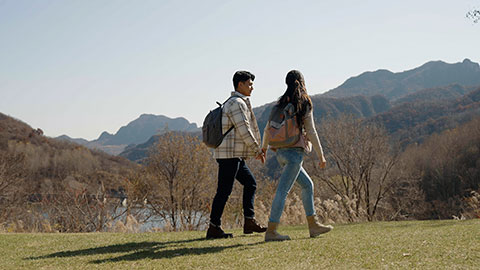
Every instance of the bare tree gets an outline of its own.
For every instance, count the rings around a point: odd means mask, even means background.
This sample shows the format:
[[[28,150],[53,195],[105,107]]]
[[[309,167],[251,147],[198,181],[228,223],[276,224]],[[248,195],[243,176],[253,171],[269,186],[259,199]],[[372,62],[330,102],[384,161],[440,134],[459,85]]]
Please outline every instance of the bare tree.
[[[48,216],[48,220],[47,220],[55,231],[64,232],[84,232],[103,231],[106,225],[109,220],[108,215],[108,207],[104,198],[104,194],[89,194],[86,189],[80,190],[75,190],[68,188],[58,193],[47,196],[43,196],[40,205],[44,211]]]
[[[209,211],[211,196],[215,187],[215,164],[209,151],[204,144],[201,143],[199,139],[190,135],[171,132],[167,132],[161,136],[156,144],[151,150],[150,154],[147,161],[147,169],[153,179],[150,182],[152,190],[148,200],[148,204],[156,214],[160,215],[171,226],[173,230],[182,229],[198,229],[205,224],[206,218]]]
[[[398,160],[398,156],[391,146],[387,132],[375,123],[367,123],[350,116],[342,116],[337,119],[332,119],[324,121],[319,129],[321,138],[325,149],[329,166],[326,171],[317,170],[317,177],[335,193],[342,197],[343,205],[348,214],[351,221],[365,214],[368,220],[373,220],[380,204],[385,198],[393,184],[396,176],[392,174],[394,168]],[[351,202],[355,202],[353,214]]]
[[[473,20],[474,23],[478,23],[480,20],[480,10],[474,9],[466,13],[466,17],[472,20]]]
[[[11,214],[14,209],[18,208],[18,203],[22,203],[22,195],[25,195],[20,191],[25,177],[24,169],[25,159],[25,155],[0,151],[0,223],[5,222]]]
[[[423,194],[425,203],[430,207],[422,207],[423,212],[418,211],[419,207],[416,205],[407,210],[418,218],[450,218],[454,215],[460,216],[467,206],[464,200],[469,200],[473,195],[472,191],[478,191],[480,184],[480,117],[477,117],[472,120],[454,129],[444,131],[440,134],[435,134],[428,138],[420,145],[412,145],[405,150],[406,161],[410,163],[404,170],[413,176],[411,184],[419,187]]]
[[[89,175],[77,175],[66,178],[63,185],[56,186],[52,194],[40,194],[38,206],[47,217],[43,222],[48,222],[54,231],[65,232],[83,232],[104,231],[117,221],[126,216],[126,210],[121,207],[121,198],[112,198],[104,184],[110,178],[119,176],[100,171]],[[97,180],[97,183],[88,185],[84,183],[88,182],[86,178],[92,178]],[[123,184],[128,185],[128,181]],[[76,182],[75,186],[72,182]]]

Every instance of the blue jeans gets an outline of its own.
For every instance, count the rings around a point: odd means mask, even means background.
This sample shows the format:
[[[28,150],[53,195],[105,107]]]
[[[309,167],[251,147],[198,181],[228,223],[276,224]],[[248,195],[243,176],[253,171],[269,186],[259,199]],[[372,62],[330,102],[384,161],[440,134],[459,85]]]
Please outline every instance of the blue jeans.
[[[311,179],[307,173],[302,167],[303,159],[305,153],[303,148],[281,148],[277,150],[277,159],[280,165],[284,167],[282,174],[280,178],[274,199],[272,203],[272,207],[270,215],[269,222],[273,222],[278,223],[284,209],[286,198],[295,181],[300,185],[302,201],[306,215],[307,216],[315,215],[313,196],[314,187]]]

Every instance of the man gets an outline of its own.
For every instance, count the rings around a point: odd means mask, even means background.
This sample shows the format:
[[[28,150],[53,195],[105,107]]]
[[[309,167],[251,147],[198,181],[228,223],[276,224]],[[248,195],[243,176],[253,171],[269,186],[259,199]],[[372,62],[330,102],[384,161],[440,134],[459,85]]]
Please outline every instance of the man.
[[[247,71],[237,71],[233,77],[233,82],[235,91],[231,93],[231,96],[224,105],[222,115],[222,130],[224,134],[233,126],[234,128],[229,132],[220,145],[214,152],[214,156],[219,164],[218,181],[217,191],[212,204],[212,209],[210,217],[210,223],[206,237],[207,239],[224,238],[230,238],[234,235],[225,233],[221,228],[221,217],[223,213],[225,205],[232,190],[235,178],[243,185],[244,233],[249,234],[255,232],[265,232],[266,228],[258,225],[254,218],[254,199],[256,188],[256,180],[247,166],[245,160],[251,157],[255,157],[263,162],[265,161],[265,156],[261,150],[261,140],[257,122],[252,109],[249,98],[253,90],[253,83],[255,76]]]

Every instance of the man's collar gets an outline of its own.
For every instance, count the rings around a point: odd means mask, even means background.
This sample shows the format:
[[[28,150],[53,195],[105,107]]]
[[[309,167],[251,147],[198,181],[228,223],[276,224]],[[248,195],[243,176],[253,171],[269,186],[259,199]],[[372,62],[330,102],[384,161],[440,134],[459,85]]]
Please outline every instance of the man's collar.
[[[238,96],[244,99],[248,99],[249,97],[250,96],[246,96],[237,91],[232,91],[231,94],[232,96],[236,95],[234,96]]]

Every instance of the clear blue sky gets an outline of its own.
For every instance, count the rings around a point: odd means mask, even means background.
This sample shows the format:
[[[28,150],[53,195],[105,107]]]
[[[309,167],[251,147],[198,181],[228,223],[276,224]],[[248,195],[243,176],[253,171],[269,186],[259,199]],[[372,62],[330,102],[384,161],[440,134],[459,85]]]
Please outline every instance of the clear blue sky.
[[[284,77],[290,69],[299,69],[304,73],[310,95],[322,93],[365,71],[384,69],[398,72],[414,68],[432,60],[442,60],[449,63],[461,62],[465,57],[480,63],[480,26],[465,17],[466,12],[480,5],[480,0],[328,1],[245,1],[89,0],[0,0],[0,111],[21,120],[53,137],[66,134],[72,137],[94,139],[103,131],[113,133],[143,113],[162,114],[171,117],[183,117],[200,125],[207,112],[214,107],[216,100],[223,101],[232,89],[231,77],[239,69],[249,70],[257,76],[251,104],[259,106],[274,100],[285,90]]]

